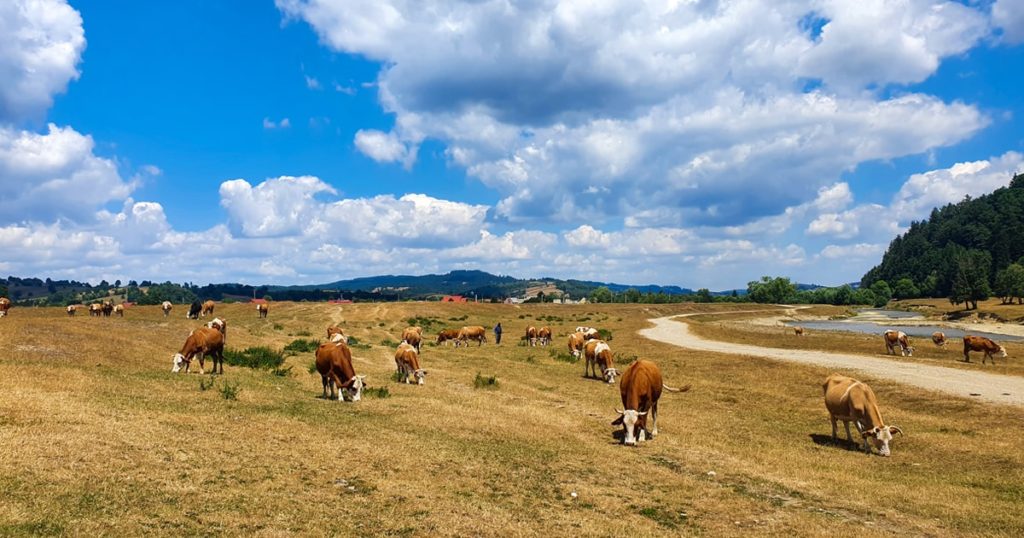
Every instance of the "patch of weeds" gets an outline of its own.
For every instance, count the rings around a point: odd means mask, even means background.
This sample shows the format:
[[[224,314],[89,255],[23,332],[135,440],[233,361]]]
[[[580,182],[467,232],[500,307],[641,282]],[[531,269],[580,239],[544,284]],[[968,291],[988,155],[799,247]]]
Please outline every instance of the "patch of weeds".
[[[226,400],[237,400],[237,397],[240,391],[240,387],[238,382],[233,383],[229,382],[225,382],[220,388],[220,393],[222,397]]]
[[[389,389],[386,387],[378,387],[376,388],[364,388],[363,393],[365,396],[381,399],[389,398],[391,395]]]
[[[284,363],[284,354],[265,346],[248,347],[241,351],[230,349],[224,351],[224,359],[227,364],[233,366],[242,366],[252,368],[256,368],[269,369],[279,367]]]
[[[200,379],[199,388],[200,392],[205,392],[214,386],[217,377],[212,376],[208,378],[208,382],[206,379]]]
[[[589,321],[592,319],[588,316],[584,316],[577,319],[577,321],[582,322]]]
[[[283,352],[293,355],[303,353],[315,352],[320,344],[320,340],[308,339],[304,339],[300,338],[292,341],[284,347]]]
[[[284,329],[284,327],[283,325],[278,323],[274,323],[272,326],[273,329],[279,331]]]
[[[496,376],[484,376],[478,372],[474,380],[474,387],[478,389],[497,389],[499,386],[499,382]]]
[[[468,314],[465,314],[459,317],[451,317],[450,316],[449,321],[464,321],[468,319]]]
[[[537,361],[533,355],[529,355],[525,358],[525,362],[532,364],[536,364]]]
[[[386,325],[387,324],[383,322],[379,322],[381,323],[378,323],[378,327],[385,327]]]
[[[318,373],[318,371],[315,360],[313,360],[309,365],[308,369],[308,373],[312,374],[317,373]]]
[[[404,376],[400,373],[396,371],[391,374],[390,379],[395,382],[400,383],[404,381]]]
[[[369,344],[360,342],[357,338],[353,336],[349,336],[347,344],[349,348],[356,349],[369,350],[372,346]]]
[[[431,316],[431,317],[416,316],[405,319],[405,322],[410,326],[418,326],[423,328],[423,330],[429,332],[433,330],[434,326],[438,326],[443,325],[443,321],[439,318]]]
[[[677,515],[660,507],[645,507],[638,510],[638,514],[652,520],[660,526],[669,529],[676,529],[679,523],[685,521],[686,517],[685,512],[681,512]]]
[[[393,348],[398,346],[399,342],[396,341],[390,338],[384,338],[380,343],[381,346],[384,346],[389,348]]]
[[[570,353],[566,351],[561,351],[554,349],[550,349],[549,353],[552,358],[557,361],[573,364],[577,363],[581,358],[574,356]]]
[[[607,342],[612,340],[613,336],[612,332],[606,329],[598,329],[598,334],[600,339]]]
[[[623,366],[629,365],[638,360],[638,356],[634,354],[630,354],[628,355],[624,354],[614,353],[614,362]]]
[[[519,347],[524,347],[528,346],[528,342],[526,338],[525,337],[521,337],[519,341],[515,344]]]
[[[288,366],[287,368],[283,368],[279,367],[271,369],[271,373],[275,376],[282,377],[289,377],[292,370],[292,366]],[[315,368],[315,363],[314,366]]]

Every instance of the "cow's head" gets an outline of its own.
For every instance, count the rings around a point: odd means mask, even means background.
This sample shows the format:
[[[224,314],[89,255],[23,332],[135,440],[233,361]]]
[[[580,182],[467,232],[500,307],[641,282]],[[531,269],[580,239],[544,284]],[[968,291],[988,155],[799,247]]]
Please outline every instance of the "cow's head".
[[[172,362],[172,373],[178,373],[183,366],[188,367],[189,362],[180,352],[174,355]]]
[[[902,434],[901,428],[895,426],[884,426],[880,427],[875,427],[862,433],[865,439],[871,442],[878,451],[880,455],[886,457],[890,456],[890,444],[894,434]]]
[[[344,394],[348,396],[349,401],[355,402],[360,401],[362,391],[365,386],[365,375],[357,375],[353,378],[349,387],[343,389]]]
[[[341,343],[348,343],[348,338],[343,334],[339,332],[334,334],[331,338],[331,342],[336,344]]]
[[[646,416],[647,412],[639,412],[635,410],[615,410],[620,416],[611,425],[623,425],[624,431],[624,437],[623,441],[625,445],[634,446],[640,441],[645,441],[646,437],[645,429]]]
[[[1007,353],[1004,347],[1000,345],[998,351],[1001,358],[1005,358],[1007,357]]]
[[[603,372],[606,382],[612,385],[615,381],[616,376],[620,375],[617,369],[613,368],[607,368]]]
[[[423,369],[418,369],[414,371],[414,375],[418,385],[423,385],[425,382],[425,376],[427,375],[427,371]]]

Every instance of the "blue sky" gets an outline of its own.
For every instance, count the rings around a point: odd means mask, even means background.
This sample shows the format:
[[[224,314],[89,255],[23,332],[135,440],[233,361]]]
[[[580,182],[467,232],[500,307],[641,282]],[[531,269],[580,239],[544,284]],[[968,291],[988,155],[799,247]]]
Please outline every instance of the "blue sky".
[[[0,8],[0,224],[1,274],[94,280],[166,279],[202,282],[313,283],[384,273],[424,273],[471,267],[519,276],[550,276],[726,289],[771,273],[826,285],[854,281],[878,261],[890,239],[933,207],[1004,186],[1024,162],[1024,5],[1012,0],[990,2],[790,0],[775,2],[736,0],[704,3],[644,2],[353,1],[311,0],[145,3],[16,0]]]

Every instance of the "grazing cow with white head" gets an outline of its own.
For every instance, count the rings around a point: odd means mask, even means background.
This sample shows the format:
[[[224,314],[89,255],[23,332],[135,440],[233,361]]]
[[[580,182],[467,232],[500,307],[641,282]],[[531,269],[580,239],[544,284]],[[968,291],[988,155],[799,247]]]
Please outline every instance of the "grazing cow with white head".
[[[200,373],[204,374],[204,357],[210,354],[213,358],[213,373],[218,374],[218,364],[220,368],[219,373],[223,374],[223,358],[224,336],[219,330],[207,327],[201,327],[191,332],[181,350],[174,356],[172,361],[173,365],[172,372],[177,373],[184,365],[185,373],[189,372],[191,362],[194,357],[198,356],[200,363]]]
[[[404,342],[398,345],[395,356],[396,368],[401,381],[408,384],[412,383],[411,379],[415,379],[415,384],[422,385],[425,383],[425,378],[427,371],[421,368],[418,359],[418,353],[414,346],[408,343]]]
[[[995,354],[999,354],[1000,358],[1007,358],[1007,353],[1005,348],[988,338],[979,336],[968,335],[963,337],[964,345],[964,362],[970,362],[969,356],[969,352],[974,351],[984,351],[983,364],[990,358],[994,366]]]
[[[577,332],[569,335],[568,343],[568,347],[573,357],[577,358],[581,355],[585,341],[583,333]]]
[[[946,337],[943,332],[937,331],[932,334],[932,340],[935,345],[940,347],[944,347],[947,343]]]
[[[883,336],[886,344],[887,354],[895,355],[895,349],[898,345],[900,349],[901,356],[912,356],[914,349],[910,344],[908,336],[903,331],[890,330],[886,330]]]
[[[316,367],[322,378],[324,399],[348,400],[355,402],[360,401],[362,391],[365,385],[365,375],[356,375],[352,366],[351,351],[344,342],[328,342],[320,345],[315,353],[315,361]]]
[[[853,421],[863,438],[864,449],[869,455],[871,451],[869,443],[873,444],[882,456],[890,456],[890,444],[894,435],[903,433],[899,427],[885,425],[878,409],[877,400],[873,391],[868,385],[849,377],[838,374],[831,374],[825,381],[823,388],[826,407],[829,413],[832,426],[832,438],[837,441],[837,420],[843,420],[848,440],[853,441],[849,425]]]
[[[169,301],[163,301],[161,306],[164,316],[164,317],[168,317],[173,307],[172,303]]]
[[[422,328],[418,326],[413,327],[408,327],[402,331],[402,341],[410,345],[419,353],[421,349],[422,337]]]
[[[623,443],[634,447],[638,443],[646,440],[647,416],[650,412],[652,427],[650,431],[652,440],[658,433],[657,421],[658,415],[658,403],[663,389],[672,392],[684,392],[690,389],[689,385],[676,389],[665,385],[659,369],[653,362],[641,358],[625,369],[620,382],[620,393],[624,409],[616,411],[620,415],[611,425],[622,425],[624,430]]]
[[[77,306],[75,305],[69,305],[66,310],[69,317],[74,316],[76,315],[77,311]]]
[[[593,377],[603,377],[607,383],[612,384],[619,373],[613,366],[613,361],[612,352],[609,345],[605,342],[600,340],[590,340],[584,345],[585,369],[585,377],[590,377],[593,370]],[[601,376],[598,376],[598,367],[601,371]]]

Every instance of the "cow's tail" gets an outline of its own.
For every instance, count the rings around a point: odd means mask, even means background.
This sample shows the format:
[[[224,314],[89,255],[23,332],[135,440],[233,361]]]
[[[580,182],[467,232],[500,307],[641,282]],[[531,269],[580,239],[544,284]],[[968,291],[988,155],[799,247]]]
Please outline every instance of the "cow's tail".
[[[663,389],[670,392],[686,392],[690,390],[691,386],[692,385],[688,384],[680,388],[673,388],[663,383]]]

